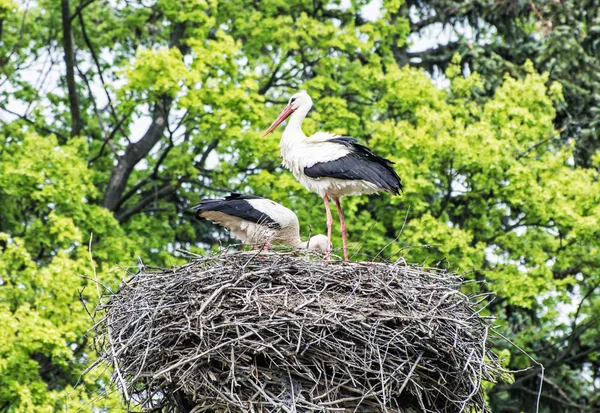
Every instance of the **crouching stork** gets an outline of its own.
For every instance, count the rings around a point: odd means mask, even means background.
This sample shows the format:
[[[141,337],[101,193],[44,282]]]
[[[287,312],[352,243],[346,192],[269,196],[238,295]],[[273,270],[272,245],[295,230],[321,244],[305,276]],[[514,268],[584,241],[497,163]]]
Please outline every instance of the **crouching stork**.
[[[307,241],[300,241],[298,218],[295,213],[289,209],[271,200],[262,197],[233,193],[223,199],[204,199],[192,208],[196,213],[196,219],[206,219],[229,229],[232,235],[245,244],[256,246],[260,244],[266,251],[271,243],[281,243],[297,249],[306,248],[323,252],[329,251],[328,238],[320,234],[312,237]]]
[[[400,177],[392,167],[393,162],[375,154],[368,148],[358,143],[356,139],[319,131],[309,138],[303,132],[301,126],[313,103],[309,95],[304,92],[293,94],[285,108],[263,135],[266,136],[286,119],[291,117],[281,137],[280,147],[283,164],[307,189],[320,195],[324,200],[327,217],[327,229],[329,244],[331,246],[332,217],[328,201],[332,198],[336,205],[340,222],[343,243],[344,259],[348,260],[346,229],[341,203],[341,197],[348,195],[368,194],[385,191],[397,196],[403,188]]]

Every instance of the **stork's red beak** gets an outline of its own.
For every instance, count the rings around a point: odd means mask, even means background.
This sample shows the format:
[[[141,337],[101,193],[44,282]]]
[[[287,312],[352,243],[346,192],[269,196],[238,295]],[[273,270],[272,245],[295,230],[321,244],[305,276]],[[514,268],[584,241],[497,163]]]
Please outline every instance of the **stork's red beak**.
[[[264,133],[262,136],[263,137],[267,136],[270,133],[285,120],[290,116],[290,114],[294,112],[293,108],[287,105],[277,118],[271,125]]]

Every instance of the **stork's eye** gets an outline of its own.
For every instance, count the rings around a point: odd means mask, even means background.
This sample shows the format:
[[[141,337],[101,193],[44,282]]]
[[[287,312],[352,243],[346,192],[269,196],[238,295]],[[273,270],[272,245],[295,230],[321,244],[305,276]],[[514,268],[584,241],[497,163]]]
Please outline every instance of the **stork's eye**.
[[[291,98],[290,103],[293,103],[296,99],[296,97],[292,97],[294,98]]]

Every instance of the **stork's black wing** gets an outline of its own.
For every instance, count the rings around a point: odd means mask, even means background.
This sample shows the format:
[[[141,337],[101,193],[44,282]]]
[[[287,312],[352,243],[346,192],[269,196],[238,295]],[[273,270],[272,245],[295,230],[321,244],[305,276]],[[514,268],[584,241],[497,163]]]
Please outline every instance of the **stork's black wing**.
[[[400,178],[396,172],[391,166],[393,162],[375,154],[368,148],[359,144],[356,139],[349,137],[337,137],[328,141],[346,146],[351,150],[347,155],[332,161],[316,163],[310,167],[304,168],[304,172],[308,177],[315,178],[333,178],[345,180],[364,180],[372,183],[394,194],[398,194],[403,188]]]
[[[204,219],[201,213],[211,211],[218,212],[270,227],[270,228],[279,229],[281,228],[280,224],[274,220],[268,215],[255,208],[246,200],[259,199],[266,199],[261,197],[248,195],[244,195],[236,193],[232,193],[223,199],[205,199],[191,208],[196,212],[196,218],[200,220]]]
[[[226,195],[225,200],[229,201],[236,200],[240,200],[259,199],[266,199],[266,198],[258,196],[252,195],[246,195],[234,192],[231,192],[227,197]]]

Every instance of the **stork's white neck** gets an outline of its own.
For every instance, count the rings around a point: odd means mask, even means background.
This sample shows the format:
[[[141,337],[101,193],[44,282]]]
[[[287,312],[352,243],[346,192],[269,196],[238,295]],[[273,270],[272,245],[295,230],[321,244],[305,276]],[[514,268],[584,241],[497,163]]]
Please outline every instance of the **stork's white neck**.
[[[304,105],[296,109],[289,118],[288,123],[283,134],[283,138],[293,138],[297,137],[300,138],[304,138],[305,136],[302,130],[302,124],[305,118],[313,105]]]
[[[308,245],[308,241],[303,241],[298,238],[291,242],[290,241],[290,246],[297,249],[306,249]]]

